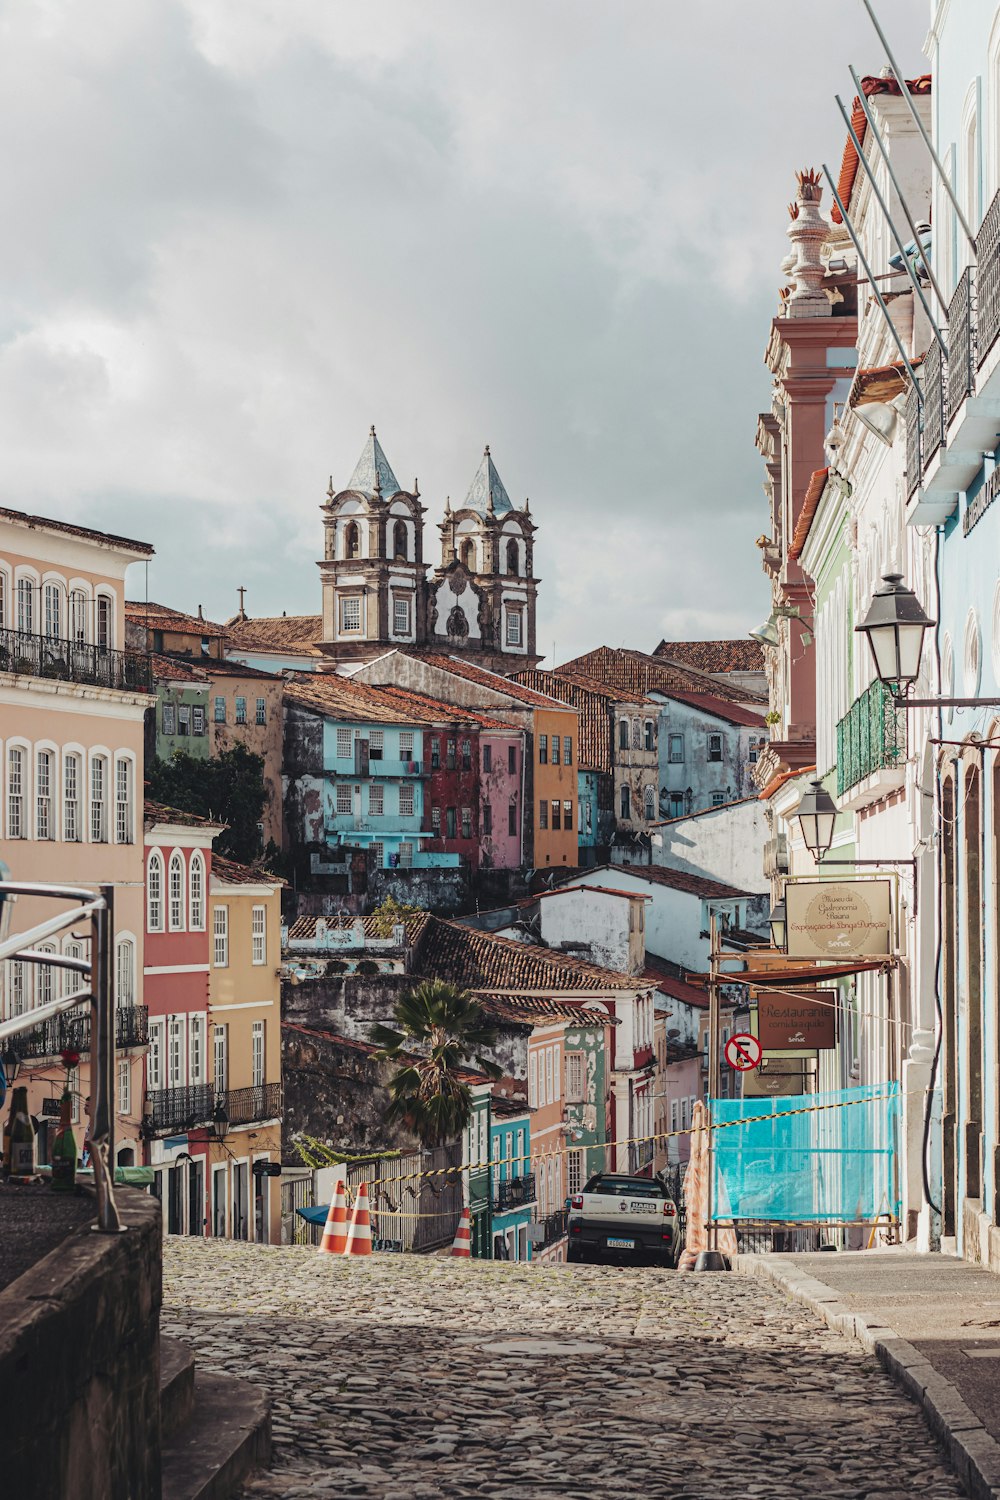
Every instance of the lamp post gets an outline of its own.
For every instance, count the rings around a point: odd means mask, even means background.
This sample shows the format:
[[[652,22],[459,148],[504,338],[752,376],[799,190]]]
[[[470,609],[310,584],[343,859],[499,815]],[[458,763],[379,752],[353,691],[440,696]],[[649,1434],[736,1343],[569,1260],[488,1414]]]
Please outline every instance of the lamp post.
[[[918,675],[925,631],[937,623],[927,616],[912,590],[905,587],[900,574],[888,574],[883,577],[884,587],[874,594],[867,615],[855,629],[867,637],[879,679],[895,694],[897,707],[906,709],[956,707],[986,707],[1000,704],[999,697],[958,697],[912,698],[898,691],[910,687]]]
[[[803,840],[816,862],[822,860],[832,845],[838,808],[820,779],[814,779],[802,798],[796,814]]]
[[[229,1131],[230,1122],[223,1098],[217,1097],[213,1110],[211,1124],[212,1137],[219,1144],[223,1144]]]
[[[770,912],[769,921],[773,948],[784,951],[786,944],[786,910],[784,897],[780,897]]]

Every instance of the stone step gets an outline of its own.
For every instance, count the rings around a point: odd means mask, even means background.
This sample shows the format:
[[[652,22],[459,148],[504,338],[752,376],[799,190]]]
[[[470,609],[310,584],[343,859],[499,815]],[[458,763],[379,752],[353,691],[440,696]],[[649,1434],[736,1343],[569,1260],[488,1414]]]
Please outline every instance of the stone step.
[[[261,1389],[228,1376],[196,1371],[194,1376],[193,1411],[188,1421],[170,1437],[164,1437],[162,1452],[162,1500],[231,1500],[253,1469],[268,1465],[271,1457],[271,1423],[269,1399]]]
[[[179,1340],[160,1336],[160,1404],[162,1441],[167,1442],[192,1415],[194,1402],[195,1372],[195,1359],[191,1350]]]

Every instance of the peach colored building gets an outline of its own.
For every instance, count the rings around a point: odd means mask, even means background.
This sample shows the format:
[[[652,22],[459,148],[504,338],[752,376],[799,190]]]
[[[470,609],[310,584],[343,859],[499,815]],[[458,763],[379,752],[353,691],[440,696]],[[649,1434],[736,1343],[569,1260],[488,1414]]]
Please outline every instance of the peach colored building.
[[[261,1166],[281,1161],[281,1040],[280,1033],[281,891],[284,881],[215,854],[210,875],[211,966],[209,975],[210,1071],[216,1103],[223,1102],[228,1130],[224,1140],[208,1143],[209,1215],[212,1235],[280,1243],[280,1178],[261,1174]]]
[[[143,958],[143,870],[141,810],[144,714],[151,701],[147,657],[124,649],[124,584],[127,567],[152,555],[151,546],[84,527],[0,508],[0,857],[17,880],[114,886],[114,964],[116,995],[116,1157],[119,1163],[138,1163],[146,1025],[141,982]],[[67,1077],[58,1054],[71,1041],[80,1051],[79,1067],[70,1081],[76,1095],[76,1117],[82,1120],[90,1088],[90,1027],[88,1006],[75,1019],[59,1018],[20,1036],[21,1079],[28,1083],[30,1109],[39,1127],[39,1157],[47,1159],[53,1105]],[[69,991],[60,971],[13,960],[0,966],[0,1003],[5,1018],[22,1014]],[[15,907],[12,932],[26,929],[59,909],[55,902],[21,898]],[[78,958],[89,952],[89,928],[57,935],[42,947]]]

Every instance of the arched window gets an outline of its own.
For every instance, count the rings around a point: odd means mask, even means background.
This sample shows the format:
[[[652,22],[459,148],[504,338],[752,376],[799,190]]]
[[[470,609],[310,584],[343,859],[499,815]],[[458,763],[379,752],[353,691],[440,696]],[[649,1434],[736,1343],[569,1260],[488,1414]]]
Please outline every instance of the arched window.
[[[352,521],[345,527],[344,542],[344,552],[345,558],[351,559],[360,557],[360,536],[359,529],[356,523]]]
[[[462,542],[460,550],[460,560],[469,572],[475,572],[475,549],[473,541],[467,539]]]
[[[628,720],[623,718],[619,722],[619,748],[628,750],[630,741],[629,736],[629,724]]]
[[[49,582],[44,585],[43,594],[44,616],[43,620],[45,637],[52,639],[59,639],[62,634],[62,590],[60,584],[53,582]]]
[[[506,570],[509,576],[517,576],[519,572],[519,558],[518,545],[516,539],[511,538],[507,543],[506,552]]]
[[[656,815],[656,796],[654,787],[651,785],[647,785],[644,790],[644,815],[646,820],[650,821],[654,819]]]
[[[87,599],[83,590],[76,588],[71,591],[69,598],[69,628],[70,638],[74,643],[81,644],[85,642],[86,636],[86,611]]]
[[[624,819],[629,819],[631,815],[631,807],[630,790],[627,785],[623,785],[620,790],[620,816]]]
[[[152,932],[161,932],[163,928],[163,859],[158,849],[154,849],[150,852],[147,869],[147,929]]]
[[[168,898],[169,930],[174,931],[184,930],[184,868],[183,857],[176,849],[171,855],[168,868]]]
[[[637,718],[632,721],[632,748],[637,749],[641,748],[641,731],[640,720]]]
[[[33,629],[34,612],[33,607],[35,586],[28,578],[19,578],[16,584],[16,629],[22,633],[31,633]]]
[[[110,649],[113,644],[113,607],[111,598],[103,594],[98,596],[97,603],[97,645],[104,649]]]
[[[135,946],[130,938],[119,938],[116,947],[116,1006],[123,1008],[132,1008],[135,1003]]]
[[[191,930],[200,931],[205,929],[205,870],[204,859],[200,851],[195,851],[191,858],[189,880],[189,925]]]
[[[108,825],[107,808],[108,786],[108,759],[101,755],[94,755],[91,762],[90,811],[90,825],[91,843],[108,843]]]
[[[408,541],[406,523],[402,520],[398,520],[394,523],[393,534],[393,559],[408,560]]]

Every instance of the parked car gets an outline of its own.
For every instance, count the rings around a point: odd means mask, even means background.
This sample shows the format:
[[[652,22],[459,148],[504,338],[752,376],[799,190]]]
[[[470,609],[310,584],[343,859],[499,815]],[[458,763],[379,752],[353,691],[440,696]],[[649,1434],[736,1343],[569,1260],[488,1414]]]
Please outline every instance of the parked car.
[[[582,1192],[569,1199],[567,1259],[572,1263],[592,1259],[615,1259],[639,1263],[650,1260],[662,1265],[675,1266],[679,1247],[679,1218],[676,1204],[659,1179],[615,1173],[597,1173],[587,1183]]]

